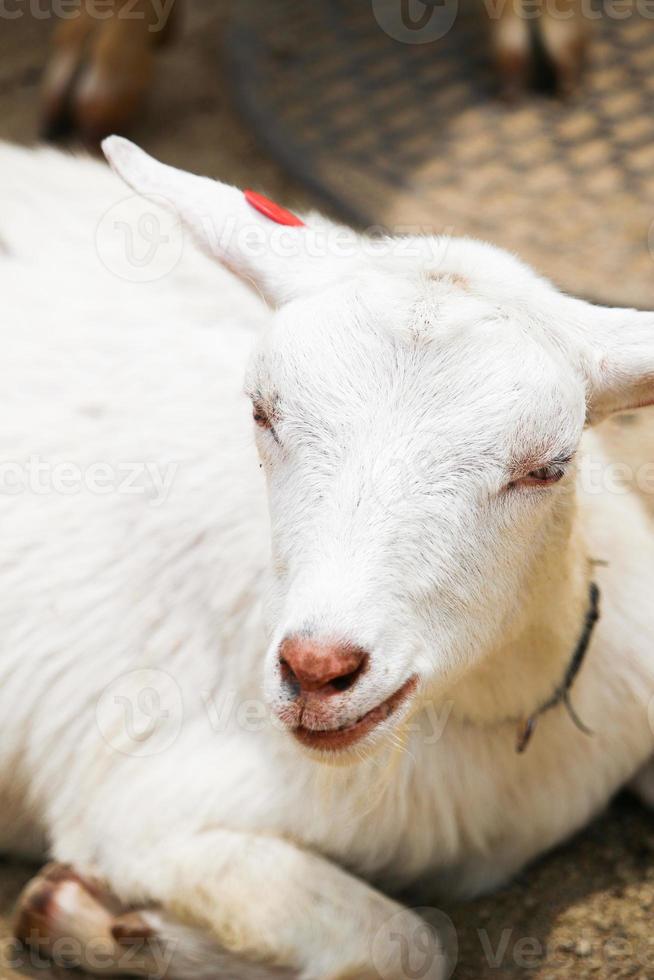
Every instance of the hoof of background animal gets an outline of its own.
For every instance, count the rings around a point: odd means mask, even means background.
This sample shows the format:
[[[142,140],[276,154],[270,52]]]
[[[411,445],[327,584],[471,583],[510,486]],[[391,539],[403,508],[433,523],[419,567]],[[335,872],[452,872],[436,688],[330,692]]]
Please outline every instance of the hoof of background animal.
[[[153,930],[141,914],[123,909],[98,881],[78,875],[69,865],[52,864],[45,867],[25,888],[19,898],[14,927],[15,938],[59,966],[82,967],[97,972],[123,972],[141,974],[154,973],[155,957],[152,945],[156,940]]]
[[[586,23],[580,13],[571,8],[567,18],[543,12],[540,17],[530,20],[515,12],[509,3],[509,15],[505,15],[493,25],[493,40],[494,54],[501,93],[508,101],[514,101],[529,89],[550,92],[565,98],[573,94],[580,84],[586,57],[588,34]]]
[[[110,18],[99,19],[92,5],[81,7],[78,17],[63,22],[55,32],[51,57],[45,71],[42,89],[42,133],[46,139],[55,139],[74,133],[90,144],[95,144],[107,133],[121,130],[127,125],[142,103],[151,82],[156,48],[168,38],[174,28],[176,3],[166,20],[157,20],[153,6],[142,2],[125,4],[124,0],[113,0]]]

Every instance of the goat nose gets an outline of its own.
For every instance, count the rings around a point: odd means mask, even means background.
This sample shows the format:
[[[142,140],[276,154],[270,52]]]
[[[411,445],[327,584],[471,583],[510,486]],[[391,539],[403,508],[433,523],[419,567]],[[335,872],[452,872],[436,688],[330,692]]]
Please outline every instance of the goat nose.
[[[364,649],[350,644],[326,644],[310,639],[291,636],[282,641],[279,651],[280,664],[283,678],[296,696],[300,693],[319,693],[325,695],[343,693],[352,687],[364,670],[368,660],[368,654]]]

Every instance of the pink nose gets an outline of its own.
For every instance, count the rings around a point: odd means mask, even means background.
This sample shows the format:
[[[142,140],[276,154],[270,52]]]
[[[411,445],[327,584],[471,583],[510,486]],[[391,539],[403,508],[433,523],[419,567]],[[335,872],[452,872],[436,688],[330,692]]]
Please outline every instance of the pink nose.
[[[341,693],[351,688],[363,672],[368,660],[368,654],[362,648],[347,644],[324,644],[312,639],[290,636],[283,641],[279,650],[280,663],[283,679],[293,690],[296,696],[300,693],[319,693],[325,695]]]

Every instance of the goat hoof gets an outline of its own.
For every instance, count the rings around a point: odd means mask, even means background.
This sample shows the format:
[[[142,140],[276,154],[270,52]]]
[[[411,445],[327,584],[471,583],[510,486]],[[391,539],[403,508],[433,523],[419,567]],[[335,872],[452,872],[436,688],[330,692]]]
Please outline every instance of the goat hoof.
[[[27,885],[20,896],[14,926],[15,939],[60,967],[81,967],[92,973],[128,973],[143,976],[162,975],[157,943],[160,939],[153,927],[140,912],[127,910],[94,878],[80,876],[70,865],[50,864]]]
[[[131,945],[136,942],[140,942],[148,940],[154,937],[155,933],[154,929],[144,918],[139,912],[133,911],[124,914],[115,918],[111,928],[111,932],[114,939],[121,945]]]
[[[70,956],[71,965],[80,965],[80,955],[83,943],[102,937],[110,938],[115,914],[118,910],[114,899],[95,880],[82,878],[70,866],[62,864],[50,864],[43,869],[40,874],[30,881],[19,898],[14,927],[14,936],[26,946],[37,949],[45,955],[51,955],[54,943],[64,938],[72,938],[78,941],[80,948],[67,954],[63,950],[61,956],[64,961]]]

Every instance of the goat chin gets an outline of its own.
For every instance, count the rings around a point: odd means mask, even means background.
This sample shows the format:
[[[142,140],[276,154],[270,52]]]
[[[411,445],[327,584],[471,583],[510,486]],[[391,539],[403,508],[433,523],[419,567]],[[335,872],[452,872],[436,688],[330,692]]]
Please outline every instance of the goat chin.
[[[99,881],[111,908],[144,915],[154,933],[173,937],[176,976],[295,976],[307,980],[406,976],[396,942],[414,944],[425,922],[365,882],[374,878],[392,890],[426,878],[452,898],[488,889],[579,828],[647,763],[654,748],[649,708],[654,689],[653,510],[635,483],[618,492],[588,490],[571,470],[550,497],[512,481],[471,532],[472,491],[455,511],[456,487],[406,500],[402,474],[393,477],[390,441],[376,427],[395,389],[377,373],[407,350],[407,370],[440,353],[441,333],[454,352],[438,361],[445,380],[427,388],[417,405],[444,404],[437,429],[438,460],[428,456],[430,478],[454,453],[479,446],[508,419],[525,361],[550,395],[532,399],[514,425],[520,433],[552,417],[558,450],[583,430],[585,414],[599,424],[582,436],[579,454],[605,471],[625,452],[635,468],[652,458],[654,430],[646,412],[620,439],[610,412],[652,395],[634,363],[652,364],[644,315],[598,310],[566,298],[510,256],[476,242],[431,240],[429,255],[442,272],[416,269],[428,247],[417,240],[418,257],[397,267],[370,257],[325,265],[302,253],[290,267],[276,254],[258,271],[255,257],[228,251],[253,219],[235,189],[155,168],[120,142],[112,161],[139,191],[160,196],[142,203],[100,162],[1,146],[0,293],[3,303],[0,426],[3,534],[0,568],[0,717],[0,848],[39,851],[72,868],[73,881]],[[396,726],[346,755],[307,753],[275,720],[262,693],[266,639],[261,619],[272,575],[279,595],[270,659],[288,634],[346,635],[370,654],[348,695],[368,705],[373,691],[393,692],[414,669],[425,679],[418,699]],[[602,590],[602,617],[572,694],[575,707],[596,737],[577,732],[564,709],[544,714],[525,756],[515,753],[516,726],[549,698],[566,674],[584,620],[591,572]],[[253,387],[283,363],[282,384],[311,379],[305,416],[293,423],[274,417],[294,399],[273,401],[255,436],[242,382],[256,342]],[[206,188],[211,221],[226,200],[237,231],[199,252],[168,223],[167,199],[199,238]],[[448,977],[444,914],[426,934],[432,944],[426,980]],[[86,901],[68,882],[69,914],[58,926],[75,937]],[[159,230],[160,277],[149,282],[139,262]],[[214,258],[254,283],[280,311],[274,316]],[[375,453],[374,498],[356,480],[365,452]],[[460,468],[472,482],[482,464],[499,471],[489,446]],[[421,432],[418,423],[392,433],[406,460]],[[328,496],[345,457],[333,433],[353,440],[338,498]],[[343,376],[334,388],[310,372],[328,371],[340,356]],[[452,446],[442,434],[452,415],[467,434]],[[446,407],[474,396],[481,399],[472,416]],[[111,957],[102,968],[86,957],[86,968],[112,973],[124,968]],[[348,388],[357,410],[337,419]],[[506,357],[481,370],[497,344]],[[294,456],[284,439],[308,440]],[[427,521],[425,507],[453,507]],[[544,461],[520,459],[538,474]],[[476,381],[456,379],[473,365]],[[621,361],[618,336],[629,336]]]

